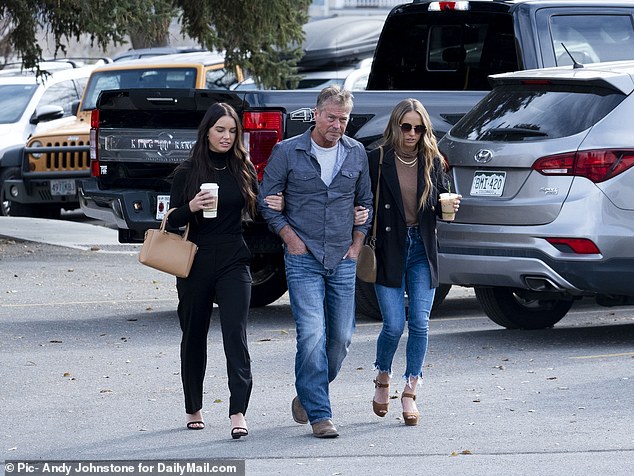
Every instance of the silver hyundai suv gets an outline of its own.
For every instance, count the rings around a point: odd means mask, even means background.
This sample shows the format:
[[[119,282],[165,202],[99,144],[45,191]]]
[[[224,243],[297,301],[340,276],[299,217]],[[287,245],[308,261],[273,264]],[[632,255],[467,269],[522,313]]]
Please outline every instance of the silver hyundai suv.
[[[455,191],[463,197],[455,222],[438,225],[441,282],[474,287],[478,301],[491,320],[504,327],[534,329],[550,327],[563,318],[577,298],[593,295],[600,305],[634,304],[634,104],[634,60],[523,71],[491,76],[493,90],[454,126],[438,145],[450,164]]]

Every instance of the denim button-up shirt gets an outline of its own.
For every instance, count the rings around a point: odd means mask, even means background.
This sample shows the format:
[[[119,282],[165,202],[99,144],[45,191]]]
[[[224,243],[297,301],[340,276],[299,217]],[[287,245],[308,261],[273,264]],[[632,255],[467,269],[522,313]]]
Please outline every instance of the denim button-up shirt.
[[[359,231],[367,235],[372,222],[372,196],[367,155],[362,144],[346,136],[340,138],[339,147],[343,147],[336,162],[330,186],[326,186],[321,177],[319,164],[311,152],[311,128],[301,135],[282,141],[275,146],[266,167],[258,196],[258,209],[273,232],[278,234],[285,225],[289,225],[304,243],[309,251],[328,269],[334,269],[342,259],[352,243],[352,231]],[[264,201],[264,197],[283,191],[285,207],[282,212],[272,211]],[[369,210],[369,217],[365,224],[353,227],[355,205],[361,205]]]

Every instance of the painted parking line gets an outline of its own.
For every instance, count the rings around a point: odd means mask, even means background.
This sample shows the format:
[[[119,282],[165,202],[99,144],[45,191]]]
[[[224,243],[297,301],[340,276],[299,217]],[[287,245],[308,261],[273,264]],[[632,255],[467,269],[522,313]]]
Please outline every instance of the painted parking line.
[[[174,298],[150,298],[146,299],[136,299],[114,300],[79,301],[52,302],[46,303],[35,303],[13,304],[0,304],[0,308],[29,308],[53,306],[80,305],[107,304],[141,303],[164,302],[175,301]]]
[[[578,356],[570,357],[570,359],[585,359],[606,358],[614,357],[633,356],[634,358],[634,352],[626,352],[624,353],[604,354],[592,355],[582,356]]]

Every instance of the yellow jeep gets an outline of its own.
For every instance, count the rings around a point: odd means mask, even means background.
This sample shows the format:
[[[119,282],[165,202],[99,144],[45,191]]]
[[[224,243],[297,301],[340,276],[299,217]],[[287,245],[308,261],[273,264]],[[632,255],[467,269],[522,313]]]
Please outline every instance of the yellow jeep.
[[[231,71],[225,70],[223,54],[205,51],[199,52],[164,55],[111,63],[97,68],[91,74],[81,100],[73,105],[73,116],[41,124],[27,143],[21,155],[20,166],[14,168],[16,173],[0,184],[3,199],[2,214],[17,216],[59,217],[61,209],[71,210],[79,207],[76,179],[90,176],[89,142],[91,113],[102,90],[130,88],[191,88],[229,90],[230,86],[244,79],[241,70]],[[3,158],[2,167],[6,164]]]

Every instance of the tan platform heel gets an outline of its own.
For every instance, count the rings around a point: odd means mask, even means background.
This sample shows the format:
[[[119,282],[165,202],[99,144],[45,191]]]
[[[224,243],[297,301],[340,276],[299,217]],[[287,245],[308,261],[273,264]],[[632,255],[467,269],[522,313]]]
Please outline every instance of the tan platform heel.
[[[380,417],[384,417],[388,412],[389,401],[386,403],[378,403],[373,399],[372,403],[373,411],[376,415]],[[389,383],[384,383],[379,381],[376,379],[372,381],[375,383],[375,388],[389,388]]]
[[[406,426],[414,426],[418,425],[420,414],[418,411],[414,412],[407,412],[403,411],[402,413],[404,422]],[[410,398],[415,401],[417,395],[409,393],[403,393],[401,397],[401,402],[405,398]]]

